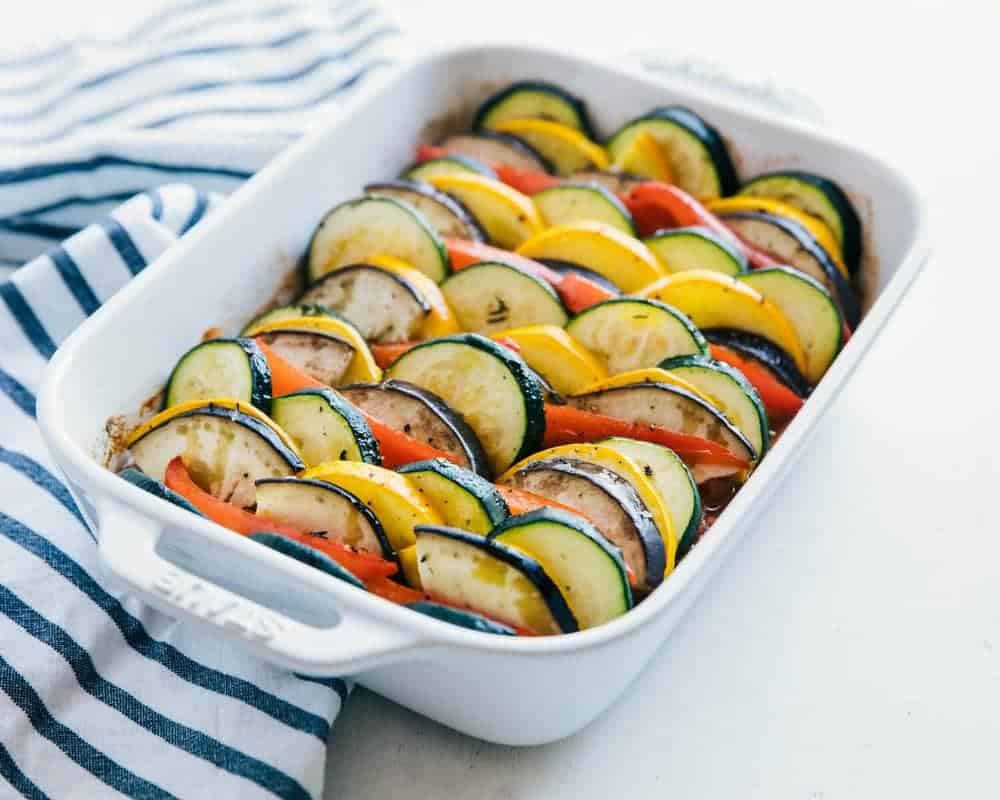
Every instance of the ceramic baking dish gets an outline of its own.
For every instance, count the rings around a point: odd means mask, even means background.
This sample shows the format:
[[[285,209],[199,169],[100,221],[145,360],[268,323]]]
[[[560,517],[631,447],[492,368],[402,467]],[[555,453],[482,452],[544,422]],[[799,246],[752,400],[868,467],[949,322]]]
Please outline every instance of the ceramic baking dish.
[[[439,51],[388,74],[355,96],[324,130],[300,142],[245,185],[214,215],[147,269],[77,330],[54,356],[39,400],[39,418],[48,444],[96,535],[109,572],[146,602],[190,624],[202,626],[269,661],[309,674],[351,675],[371,689],[453,728],[491,741],[521,745],[549,742],[576,732],[609,706],[651,658],[741,535],[748,531],[823,414],[893,311],[928,256],[924,212],[911,184],[883,162],[827,135],[628,70],[535,49],[490,46]],[[475,633],[407,611],[243,539],[137,489],[101,467],[103,431],[109,416],[132,412],[161,385],[177,357],[212,324],[232,330],[265,303],[299,257],[323,212],[373,180],[393,176],[411,159],[414,145],[438,127],[461,124],[463,115],[498,84],[524,78],[548,78],[589,100],[598,130],[604,133],[653,106],[680,102],[700,112],[727,137],[743,176],[779,167],[801,166],[830,176],[847,189],[859,207],[867,233],[867,316],[798,416],[713,528],[662,586],[634,610],[607,625],[581,633],[545,638],[507,638]]]

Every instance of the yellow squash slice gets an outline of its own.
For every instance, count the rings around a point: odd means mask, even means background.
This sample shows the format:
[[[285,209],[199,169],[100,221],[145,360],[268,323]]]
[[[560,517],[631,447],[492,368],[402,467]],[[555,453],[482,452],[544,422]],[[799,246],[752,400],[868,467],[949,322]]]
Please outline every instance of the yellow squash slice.
[[[513,249],[544,229],[544,223],[530,198],[497,180],[471,173],[456,173],[452,174],[430,176],[427,180],[437,188],[455,197],[466,206],[484,228],[492,241],[501,248]]]

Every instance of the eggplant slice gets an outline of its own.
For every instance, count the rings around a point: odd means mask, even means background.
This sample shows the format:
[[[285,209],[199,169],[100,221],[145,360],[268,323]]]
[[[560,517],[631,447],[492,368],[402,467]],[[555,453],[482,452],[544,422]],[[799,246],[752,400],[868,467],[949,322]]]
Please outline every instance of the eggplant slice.
[[[344,340],[315,331],[284,329],[268,331],[255,335],[283,359],[289,362],[311,377],[328,385],[336,385],[346,373],[355,354],[355,348]]]
[[[454,237],[476,241],[486,241],[487,237],[483,228],[467,208],[458,200],[426,183],[403,180],[397,180],[370,184],[364,187],[364,191],[369,194],[389,197],[407,203],[421,213],[441,237]]]
[[[317,304],[337,312],[354,325],[366,341],[383,342],[404,341],[417,338],[424,320],[430,311],[430,306],[417,287],[402,276],[374,265],[354,264],[328,273],[308,287],[300,300],[305,303]]]
[[[348,401],[378,420],[458,459],[460,465],[487,477],[491,474],[488,459],[476,435],[460,415],[435,394],[403,381],[389,380],[379,384],[356,384],[337,389]]]
[[[470,157],[491,167],[503,165],[526,171],[554,172],[553,168],[549,161],[530,145],[518,138],[509,134],[487,130],[482,130],[475,133],[459,134],[447,137],[440,145],[449,155],[460,155]]]

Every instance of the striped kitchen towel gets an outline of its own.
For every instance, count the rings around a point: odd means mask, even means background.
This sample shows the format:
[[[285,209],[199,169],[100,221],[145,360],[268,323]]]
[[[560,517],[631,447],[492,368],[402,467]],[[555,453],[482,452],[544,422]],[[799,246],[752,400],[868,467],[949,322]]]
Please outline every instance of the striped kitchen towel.
[[[79,41],[0,63],[0,257],[10,279],[0,278],[0,797],[42,798],[309,798],[321,795],[327,737],[348,690],[341,680],[300,677],[257,662],[119,593],[104,582],[93,535],[48,458],[35,425],[35,395],[46,361],[74,328],[304,128],[322,119],[348,90],[391,61],[397,36],[381,12],[356,1],[331,5],[309,0],[275,0],[250,6],[242,0],[177,0],[118,41]]]

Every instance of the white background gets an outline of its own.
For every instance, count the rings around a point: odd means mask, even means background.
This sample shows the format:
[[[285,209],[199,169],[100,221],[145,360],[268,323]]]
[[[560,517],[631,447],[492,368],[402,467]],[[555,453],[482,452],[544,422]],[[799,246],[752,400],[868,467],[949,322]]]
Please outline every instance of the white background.
[[[362,690],[355,694],[335,729],[327,780],[329,798],[448,798],[452,800],[586,800],[611,797],[732,798],[983,798],[1000,796],[1000,527],[994,505],[1000,492],[997,313],[1000,288],[997,218],[1000,154],[998,100],[1000,5],[996,0],[844,0],[826,5],[789,0],[686,3],[618,0],[611,3],[439,0],[398,5],[406,28],[428,39],[500,39],[541,42],[584,53],[623,53],[646,48],[718,63],[737,76],[766,77],[811,96],[833,125],[899,162],[921,183],[931,208],[936,252],[930,266],[826,420],[775,504],[625,698],[586,732],[559,744],[524,751],[491,746],[445,730]],[[133,0],[7,2],[0,32],[1,52],[83,28],[100,30],[138,18],[146,8]]]

